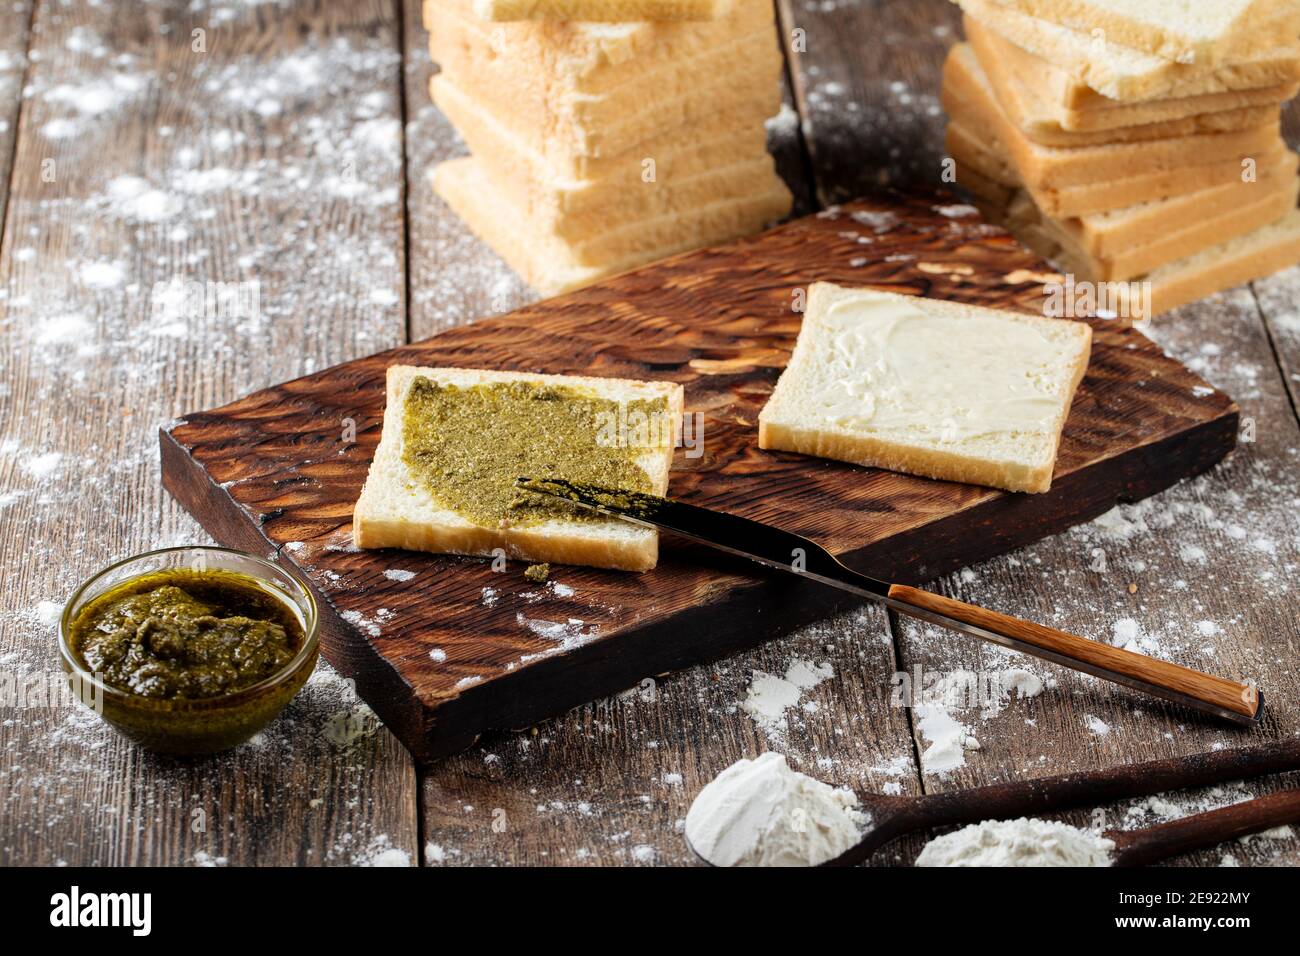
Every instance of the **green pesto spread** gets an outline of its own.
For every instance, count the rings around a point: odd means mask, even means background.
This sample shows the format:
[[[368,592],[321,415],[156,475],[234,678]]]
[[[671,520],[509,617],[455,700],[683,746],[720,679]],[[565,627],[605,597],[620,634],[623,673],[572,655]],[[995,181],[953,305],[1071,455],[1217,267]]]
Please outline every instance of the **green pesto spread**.
[[[527,382],[492,383],[465,387],[443,385],[421,376],[413,379],[406,402],[403,426],[403,462],[440,505],[483,527],[524,527],[557,518],[590,522],[617,520],[579,509],[563,501],[517,489],[514,483],[519,476],[544,475],[632,491],[651,492],[651,480],[636,460],[656,444],[620,439],[611,425],[617,422],[663,421],[667,414],[667,398],[619,403],[575,388]]]
[[[292,660],[305,638],[300,622],[286,604],[264,590],[253,579],[231,571],[177,569],[145,575],[119,584],[87,604],[72,623],[71,644],[87,668],[112,688],[158,700],[207,698],[242,690],[276,674]]]

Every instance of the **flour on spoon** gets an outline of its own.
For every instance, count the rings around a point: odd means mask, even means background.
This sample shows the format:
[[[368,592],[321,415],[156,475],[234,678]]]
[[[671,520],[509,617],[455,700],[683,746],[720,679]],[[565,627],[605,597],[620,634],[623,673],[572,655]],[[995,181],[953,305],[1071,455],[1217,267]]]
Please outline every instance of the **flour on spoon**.
[[[848,789],[838,789],[789,768],[783,755],[768,751],[754,760],[741,759],[726,769],[698,794],[686,817],[686,837],[701,857],[718,866],[813,866],[833,859],[857,843],[869,816],[858,809],[858,799]]]

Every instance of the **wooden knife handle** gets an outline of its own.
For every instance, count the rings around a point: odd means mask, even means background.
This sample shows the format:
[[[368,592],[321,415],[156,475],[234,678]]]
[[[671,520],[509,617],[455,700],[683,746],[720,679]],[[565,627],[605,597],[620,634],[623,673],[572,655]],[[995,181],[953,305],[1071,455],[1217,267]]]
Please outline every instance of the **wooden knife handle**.
[[[1249,834],[1261,832],[1300,821],[1300,790],[1291,789],[1139,830],[1106,833],[1116,842],[1113,864],[1117,866],[1143,866],[1184,853],[1217,845]]]
[[[1167,696],[1171,699],[1188,698],[1244,718],[1255,719],[1259,716],[1260,696],[1256,688],[1204,673],[965,603],[939,594],[901,585],[891,585],[888,594],[891,600],[921,611],[958,621],[1013,640],[1044,652],[1042,656],[1081,670]]]

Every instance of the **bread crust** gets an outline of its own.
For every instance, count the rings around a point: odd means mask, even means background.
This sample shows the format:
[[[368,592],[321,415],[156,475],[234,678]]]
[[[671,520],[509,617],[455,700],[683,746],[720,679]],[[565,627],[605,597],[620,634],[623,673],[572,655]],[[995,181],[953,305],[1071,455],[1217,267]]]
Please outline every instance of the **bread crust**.
[[[668,256],[750,234],[788,214],[793,200],[790,191],[774,172],[767,190],[741,199],[720,199],[681,213],[671,213],[628,224],[590,238],[576,245],[537,231],[497,189],[473,156],[445,162],[433,172],[434,188],[464,222],[534,288],[544,295],[555,295]]]
[[[968,170],[987,180],[1012,188],[1024,187],[1044,213],[1060,218],[1070,218],[1128,209],[1161,198],[1188,197],[1225,184],[1241,182],[1241,163],[1235,158],[1209,163],[1056,189],[1027,184],[1002,156],[993,152],[1002,146],[993,136],[981,142],[959,115],[950,120],[946,136],[946,148],[957,162],[957,183],[964,186],[963,178]],[[1257,157],[1257,165],[1262,177],[1277,171],[1287,175],[1294,172],[1293,157],[1280,141]]]
[[[1214,66],[1177,62],[1115,43],[1116,34],[1106,34],[1100,52],[1091,30],[1076,31],[1028,15],[994,0],[955,0],[963,9],[1019,47],[1057,66],[1071,77],[1071,83],[1047,87],[1050,95],[1069,108],[1088,108],[1120,101],[1134,102],[1255,88],[1300,81],[1300,47],[1292,31],[1289,45],[1266,49],[1236,62]]]
[[[1233,132],[1199,134],[1169,139],[1068,148],[1044,146],[1031,141],[1013,124],[999,104],[969,44],[959,44],[953,47],[944,65],[942,101],[949,114],[967,116],[993,131],[1023,178],[1038,188],[1058,188],[1122,178],[1138,167],[1153,172],[1179,170],[1216,160],[1243,159],[1276,147],[1281,141],[1278,121]]]

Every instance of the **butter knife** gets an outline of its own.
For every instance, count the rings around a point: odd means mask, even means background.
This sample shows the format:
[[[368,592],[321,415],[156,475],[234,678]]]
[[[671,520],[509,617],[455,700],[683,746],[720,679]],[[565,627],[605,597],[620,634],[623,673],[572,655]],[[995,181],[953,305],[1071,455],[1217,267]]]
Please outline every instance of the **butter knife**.
[[[753,520],[657,496],[605,488],[560,479],[520,477],[514,482],[519,489],[559,498],[586,509],[668,531],[722,551],[805,577],[890,607],[899,613],[959,632],[1244,725],[1258,725],[1263,715],[1264,695],[1258,688],[1201,672],[912,587],[881,581],[848,568],[827,550],[808,538]]]

